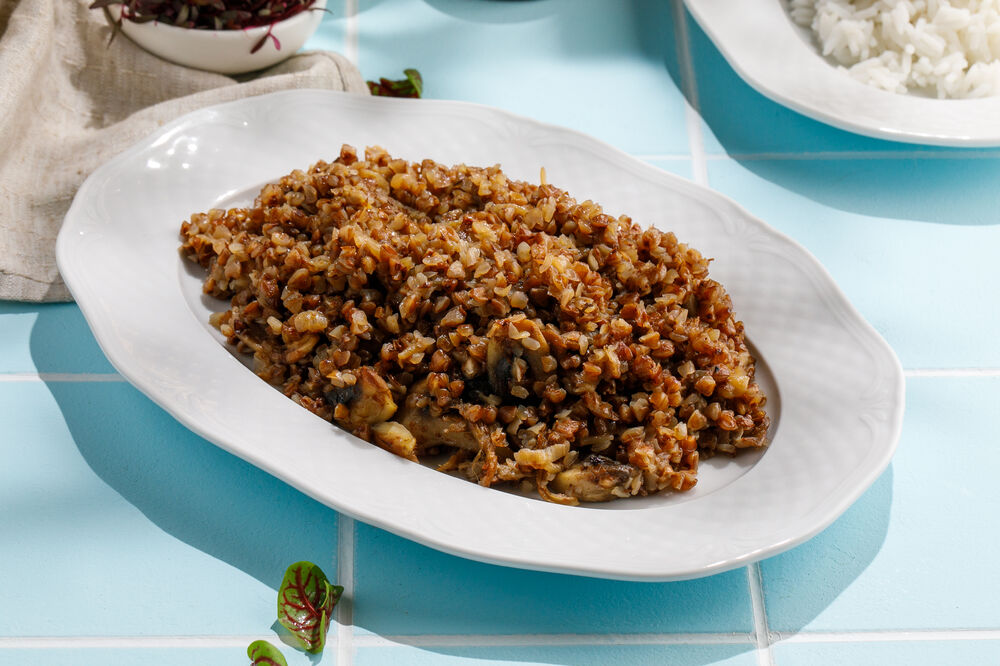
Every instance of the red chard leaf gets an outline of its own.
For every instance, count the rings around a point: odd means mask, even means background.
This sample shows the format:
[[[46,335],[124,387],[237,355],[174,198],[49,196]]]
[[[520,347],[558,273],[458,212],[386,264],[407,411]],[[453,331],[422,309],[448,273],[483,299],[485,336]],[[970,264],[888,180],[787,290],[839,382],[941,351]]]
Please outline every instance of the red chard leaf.
[[[408,81],[417,98],[422,97],[423,85],[422,77],[419,71],[413,68],[404,69],[404,74]]]
[[[367,81],[370,93],[376,96],[421,98],[423,90],[423,84],[422,77],[417,69],[409,68],[404,71],[405,78],[398,80],[390,80],[383,77],[378,82],[372,81]]]
[[[281,652],[269,642],[262,640],[257,640],[250,644],[247,651],[248,656],[252,661],[253,666],[287,666],[287,662]]]
[[[323,650],[327,631],[332,616],[332,612],[343,591],[343,587],[331,584],[318,566],[309,562],[297,562],[287,569],[278,594],[278,621],[290,631],[305,650],[315,653]]]

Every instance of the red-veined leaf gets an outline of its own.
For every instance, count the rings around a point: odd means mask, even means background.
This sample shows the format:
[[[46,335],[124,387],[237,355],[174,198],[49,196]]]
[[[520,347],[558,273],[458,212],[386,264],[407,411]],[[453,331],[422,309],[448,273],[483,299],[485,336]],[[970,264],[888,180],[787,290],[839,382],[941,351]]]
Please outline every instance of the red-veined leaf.
[[[332,616],[332,611],[343,591],[343,586],[332,585],[318,566],[309,562],[298,562],[288,567],[278,593],[278,621],[293,634],[298,642],[309,652],[320,652],[325,644],[326,633]]]
[[[403,97],[418,98],[422,96],[423,86],[422,77],[417,69],[409,68],[404,71],[405,79],[391,80],[383,77],[377,81],[367,81],[370,93],[376,96]]]
[[[250,644],[247,651],[248,656],[252,661],[253,666],[287,666],[287,662],[281,652],[269,642],[262,640],[257,640]]]
[[[404,74],[409,82],[413,90],[418,98],[422,97],[423,85],[422,77],[419,71],[413,68],[404,69]]]

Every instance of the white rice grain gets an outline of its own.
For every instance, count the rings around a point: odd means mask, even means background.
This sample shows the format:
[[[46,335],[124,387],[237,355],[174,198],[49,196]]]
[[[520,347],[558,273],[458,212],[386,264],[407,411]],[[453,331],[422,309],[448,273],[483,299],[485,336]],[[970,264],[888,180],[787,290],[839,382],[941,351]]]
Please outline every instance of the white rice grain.
[[[914,92],[942,98],[974,98],[1000,94],[1000,0],[787,0],[789,13],[793,21],[812,30],[823,55],[831,59],[858,80],[884,90],[900,93]]]

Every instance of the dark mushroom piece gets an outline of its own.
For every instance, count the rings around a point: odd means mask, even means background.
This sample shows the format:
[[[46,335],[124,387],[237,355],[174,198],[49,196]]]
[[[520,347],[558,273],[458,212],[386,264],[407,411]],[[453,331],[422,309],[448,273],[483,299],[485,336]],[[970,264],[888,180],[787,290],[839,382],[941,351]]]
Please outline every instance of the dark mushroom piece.
[[[584,502],[597,502],[608,501],[618,497],[626,497],[633,494],[630,489],[639,474],[637,469],[603,456],[592,454],[573,466],[557,474],[550,484],[552,490],[575,497]]]
[[[362,367],[355,374],[357,383],[348,387],[328,389],[323,395],[331,405],[345,405],[349,411],[346,417],[336,419],[353,430],[365,425],[374,425],[388,420],[395,414],[397,407],[388,384],[370,368]]]
[[[441,445],[459,448],[472,452],[480,451],[480,445],[468,422],[460,417],[449,415],[432,416],[427,409],[405,404],[397,417],[398,422],[408,430],[415,438],[418,451]]]
[[[487,368],[489,385],[493,392],[502,399],[508,399],[512,394],[512,389],[525,379],[515,376],[515,361],[522,357],[521,368],[530,368],[532,379],[544,382],[554,369],[554,365],[547,368],[544,358],[549,352],[549,346],[537,322],[522,317],[499,320],[490,329],[487,347]],[[528,396],[513,394],[515,398],[523,399]]]

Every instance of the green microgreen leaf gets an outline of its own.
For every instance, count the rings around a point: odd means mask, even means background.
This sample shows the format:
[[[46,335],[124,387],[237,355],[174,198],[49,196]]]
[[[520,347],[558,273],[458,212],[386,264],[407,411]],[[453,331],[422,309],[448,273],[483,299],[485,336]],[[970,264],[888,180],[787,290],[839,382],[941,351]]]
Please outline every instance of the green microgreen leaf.
[[[321,651],[326,642],[327,630],[331,620],[331,615],[324,609],[321,615],[319,626],[318,644]]]
[[[404,74],[409,82],[416,95],[418,98],[422,97],[423,85],[422,77],[419,71],[413,68],[404,69]]]
[[[404,71],[405,78],[397,80],[392,80],[381,77],[378,82],[372,81],[366,81],[372,95],[379,96],[420,98],[423,94],[423,83],[421,74],[415,68],[409,68]]]
[[[309,652],[316,653],[322,651],[333,610],[343,591],[343,586],[332,585],[319,567],[312,563],[303,561],[295,563],[288,567],[279,590],[277,606],[279,622],[289,630],[303,648]]]
[[[253,666],[287,666],[287,662],[282,654],[277,648],[267,641],[263,640],[257,640],[250,644],[247,651],[248,656],[252,661]]]

